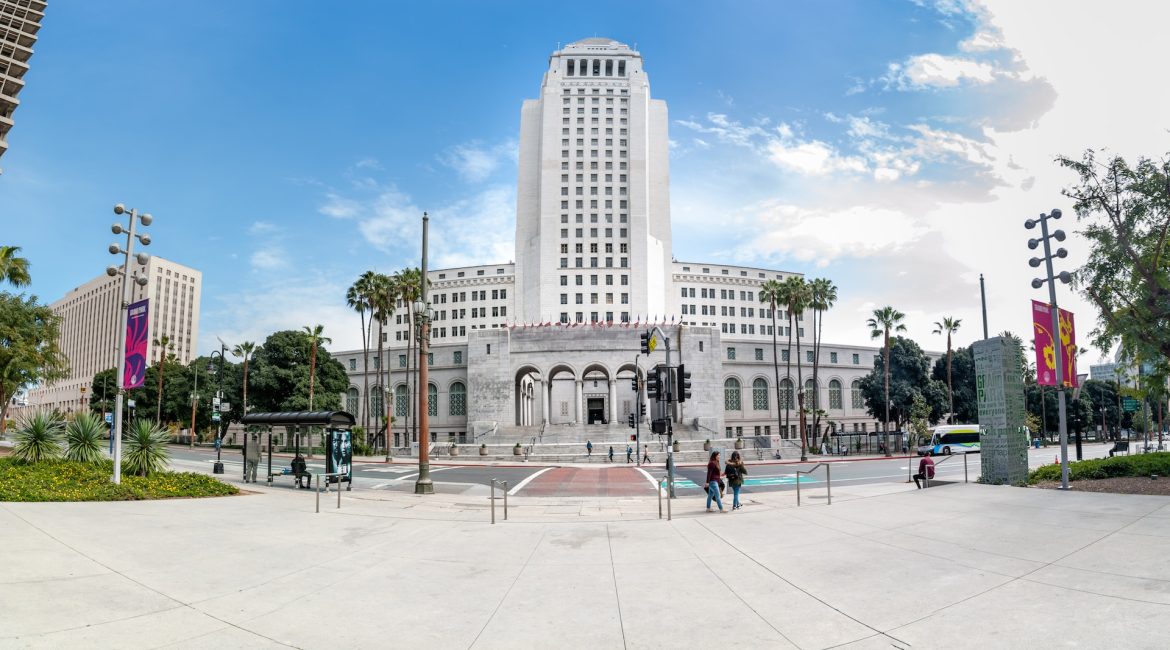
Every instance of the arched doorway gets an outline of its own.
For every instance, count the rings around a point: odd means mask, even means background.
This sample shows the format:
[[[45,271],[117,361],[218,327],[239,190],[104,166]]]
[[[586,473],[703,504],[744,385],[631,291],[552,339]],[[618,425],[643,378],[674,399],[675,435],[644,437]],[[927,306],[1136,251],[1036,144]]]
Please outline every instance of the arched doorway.
[[[549,424],[561,424],[578,423],[583,421],[581,406],[581,382],[576,369],[569,365],[564,363],[555,365],[548,371],[544,388],[546,394],[546,413]]]
[[[514,390],[515,410],[515,424],[519,426],[531,426],[541,424],[545,418],[541,402],[537,397],[543,392],[539,389],[543,384],[543,376],[539,369],[533,366],[522,366],[515,374]]]
[[[591,425],[603,425],[608,424],[614,419],[613,406],[616,399],[616,387],[609,369],[600,364],[591,364],[584,369],[581,385],[581,397],[583,409],[583,423]]]
[[[653,415],[648,412],[643,417],[639,408],[639,404],[646,404],[644,383],[645,375],[636,365],[627,363],[619,367],[616,373],[616,384],[613,421],[620,423],[628,421],[628,415],[632,413],[641,421],[647,421]],[[633,381],[637,376],[639,389],[635,392]]]

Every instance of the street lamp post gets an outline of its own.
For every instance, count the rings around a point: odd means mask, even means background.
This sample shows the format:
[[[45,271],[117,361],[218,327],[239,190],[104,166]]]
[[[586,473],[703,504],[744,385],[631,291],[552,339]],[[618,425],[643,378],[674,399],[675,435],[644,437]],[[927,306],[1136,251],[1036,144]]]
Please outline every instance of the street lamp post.
[[[212,351],[209,356],[212,360],[218,354],[220,361],[217,382],[217,390],[216,395],[217,401],[222,399],[223,378],[225,373],[225,359],[226,345],[220,339],[221,345],[221,351]],[[221,459],[223,430],[220,426],[217,426],[215,443],[216,453],[216,461],[213,466],[213,474],[224,474],[224,467]],[[220,404],[213,404],[213,421],[216,414],[220,413]],[[222,423],[222,414],[220,418]]]
[[[193,389],[191,394],[192,404],[189,435],[189,449],[193,449],[196,429],[195,422],[198,398],[198,371],[197,362],[193,362],[192,366],[194,377]]]
[[[424,212],[422,219],[422,236],[420,290],[420,298],[415,304],[415,313],[419,316],[418,338],[419,336],[418,385],[419,471],[415,487],[415,494],[433,494],[434,488],[429,469],[429,446],[430,442],[429,423],[428,347],[430,316],[427,268],[429,215]]]
[[[1069,254],[1065,248],[1059,248],[1054,254],[1051,250],[1051,240],[1064,241],[1066,237],[1065,233],[1058,229],[1049,234],[1048,219],[1061,219],[1062,213],[1058,208],[1047,214],[1041,214],[1038,219],[1028,219],[1025,223],[1026,229],[1032,229],[1040,224],[1042,237],[1030,239],[1028,243],[1029,249],[1035,250],[1042,243],[1045,257],[1032,257],[1028,263],[1033,269],[1045,263],[1047,277],[1032,279],[1032,289],[1040,289],[1047,282],[1049,290],[1049,305],[1051,320],[1051,337],[1053,342],[1055,366],[1055,379],[1058,396],[1058,427],[1061,451],[1061,489],[1067,490],[1069,474],[1068,459],[1068,444],[1065,395],[1063,375],[1059,317],[1059,310],[1056,298],[1055,283],[1057,279],[1066,284],[1071,281],[1071,275],[1066,271],[1054,274],[1052,258],[1065,258]]]
[[[149,226],[152,222],[152,216],[148,213],[138,214],[137,209],[131,208],[129,212],[128,228],[116,223],[110,227],[114,235],[126,234],[126,243],[124,247],[116,243],[110,245],[108,249],[111,254],[124,256],[124,263],[120,269],[115,265],[109,266],[106,271],[110,277],[122,276],[121,297],[121,306],[119,312],[119,328],[115,334],[117,361],[116,379],[118,388],[115,401],[113,456],[114,462],[112,481],[116,484],[120,484],[122,447],[121,442],[123,428],[122,421],[122,412],[125,393],[125,338],[131,294],[131,280],[139,286],[146,286],[148,282],[148,275],[145,268],[149,260],[149,255],[144,253],[135,254],[133,251],[136,240],[144,246],[150,245],[151,239],[149,234],[136,232],[139,224],[144,227]],[[114,206],[114,214],[119,215],[126,214],[126,208],[120,203]],[[140,275],[138,270],[131,270],[132,258],[143,268]]]

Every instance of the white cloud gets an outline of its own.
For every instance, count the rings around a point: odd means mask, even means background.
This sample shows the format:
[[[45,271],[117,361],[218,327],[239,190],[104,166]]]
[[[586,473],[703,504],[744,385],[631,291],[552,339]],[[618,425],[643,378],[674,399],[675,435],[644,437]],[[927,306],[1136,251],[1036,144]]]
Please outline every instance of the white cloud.
[[[924,234],[925,230],[905,213],[892,209],[862,206],[856,206],[836,211],[829,211],[776,202],[766,202],[746,209],[753,237],[738,248],[737,255],[752,259],[773,261],[796,260],[822,267],[841,257],[865,258],[884,253],[894,253],[907,243]]]
[[[278,246],[268,246],[254,251],[250,258],[250,263],[253,269],[261,271],[272,271],[281,269],[287,266],[286,254],[282,248]]]
[[[278,232],[280,228],[271,222],[261,221],[255,221],[249,228],[249,234],[256,235],[266,235]]]
[[[355,201],[350,200],[333,193],[326,194],[326,201],[319,208],[319,212],[331,217],[341,219],[346,219],[355,217],[359,215],[361,210],[360,204]]]
[[[818,175],[839,171],[864,172],[868,169],[864,159],[854,156],[841,156],[832,147],[821,141],[793,142],[781,139],[772,141],[768,146],[769,159],[782,168],[805,174]]]
[[[474,141],[454,146],[446,150],[439,158],[441,163],[457,171],[463,180],[472,183],[478,183],[486,180],[499,170],[504,162],[509,160],[515,163],[518,155],[518,144],[514,139],[489,146],[479,141]]]
[[[984,84],[992,82],[998,75],[1007,73],[997,70],[992,64],[959,57],[947,56],[935,53],[929,53],[911,57],[902,63],[890,63],[884,79],[888,86],[903,90],[912,90],[930,88],[948,88],[957,86],[963,83]]]
[[[219,336],[231,345],[243,341],[252,341],[260,344],[273,332],[284,330],[301,330],[302,326],[320,324],[324,326],[324,334],[334,341],[325,347],[330,350],[361,350],[360,319],[341,302],[346,286],[309,273],[295,277],[273,276],[269,282],[243,284],[235,291],[205,297],[201,328],[205,335],[201,337],[201,353],[205,354],[219,347],[214,336]]]

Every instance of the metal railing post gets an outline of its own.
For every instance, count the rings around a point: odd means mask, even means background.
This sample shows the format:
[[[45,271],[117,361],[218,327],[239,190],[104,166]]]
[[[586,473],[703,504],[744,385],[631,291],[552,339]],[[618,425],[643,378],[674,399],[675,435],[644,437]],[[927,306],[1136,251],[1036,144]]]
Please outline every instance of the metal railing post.
[[[825,464],[826,472],[827,488],[828,496],[828,505],[831,505],[831,465]]]
[[[503,493],[504,509],[504,520],[507,521],[508,519],[508,482],[504,481],[502,484]]]
[[[670,521],[672,520],[672,508],[670,496],[670,492],[668,490],[668,496],[666,500],[667,516],[667,520]],[[669,474],[667,479],[669,482]],[[660,500],[661,498],[661,492],[660,494]]]
[[[336,486],[337,492],[337,508],[340,509],[341,501],[341,475],[342,474],[338,473]]]
[[[967,483],[968,481],[968,463],[967,454],[964,454],[964,482]]]
[[[319,473],[316,477],[317,486],[316,487],[316,513],[320,513],[320,476]]]
[[[491,489],[490,493],[491,513],[491,523],[495,525],[495,479],[491,477],[490,481]]]
[[[800,481],[802,472],[797,471],[796,476],[796,486],[797,502],[798,508],[801,504],[801,500]]]
[[[656,483],[656,490],[658,501],[658,518],[662,520],[662,491],[665,487],[665,478]]]

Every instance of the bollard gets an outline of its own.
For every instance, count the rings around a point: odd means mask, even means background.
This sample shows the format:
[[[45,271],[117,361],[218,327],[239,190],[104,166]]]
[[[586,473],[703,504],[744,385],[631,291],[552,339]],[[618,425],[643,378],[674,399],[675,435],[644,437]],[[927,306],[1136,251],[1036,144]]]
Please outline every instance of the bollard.
[[[503,491],[504,511],[504,520],[507,521],[508,519],[508,484],[506,480],[502,484]]]
[[[667,516],[667,520],[670,521],[672,520],[672,508],[671,501],[670,492],[668,492],[668,496],[666,500]],[[669,484],[669,475],[667,480]]]
[[[316,487],[316,513],[320,513],[320,476],[319,473],[316,477],[317,486]],[[271,480],[271,474],[270,477]]]
[[[968,463],[967,454],[964,454],[964,482],[967,483],[968,481]]]
[[[341,476],[342,475],[338,474],[337,479],[337,508],[340,509],[341,501]]]
[[[665,487],[665,478],[656,484],[656,489],[658,500],[658,518],[662,520],[662,492]]]
[[[828,505],[831,505],[831,465],[827,464],[825,465],[826,471],[826,476],[828,496]]]
[[[801,473],[798,471],[796,474],[796,484],[797,504],[799,508],[801,501],[801,490],[800,486],[801,480],[800,482]]]
[[[495,525],[495,479],[491,477],[490,481],[491,491],[490,489],[491,517],[491,523]]]

